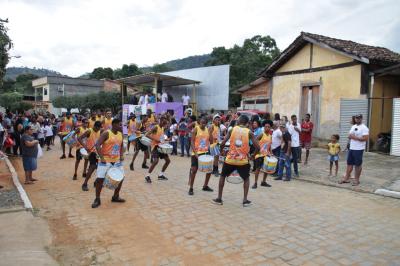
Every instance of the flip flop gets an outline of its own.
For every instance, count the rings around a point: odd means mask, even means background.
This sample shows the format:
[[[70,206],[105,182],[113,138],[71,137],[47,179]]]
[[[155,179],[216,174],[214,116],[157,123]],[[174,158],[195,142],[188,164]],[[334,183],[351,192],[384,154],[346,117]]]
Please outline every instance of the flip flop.
[[[38,179],[32,178],[31,177],[31,181],[38,181]]]
[[[356,186],[360,185],[360,182],[354,182],[353,181],[352,186]]]
[[[340,184],[349,183],[351,182],[348,180],[340,180],[338,183]]]
[[[33,181],[25,181],[24,184],[29,185],[30,184],[34,184]]]

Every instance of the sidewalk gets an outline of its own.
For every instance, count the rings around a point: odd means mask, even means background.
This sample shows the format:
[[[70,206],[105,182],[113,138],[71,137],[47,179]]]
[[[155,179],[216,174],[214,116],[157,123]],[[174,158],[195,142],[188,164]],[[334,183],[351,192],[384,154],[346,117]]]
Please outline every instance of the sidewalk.
[[[345,172],[346,166],[346,153],[342,152],[340,155],[338,177],[329,177],[329,162],[327,159],[327,152],[325,149],[317,148],[312,148],[310,156],[309,163],[306,167],[303,164],[299,165],[299,169],[300,177],[297,179],[326,185],[350,189],[356,191],[373,193],[376,189],[385,188],[400,191],[400,186],[392,186],[395,181],[400,179],[400,157],[389,156],[370,152],[364,153],[363,162],[363,168],[360,180],[361,184],[358,186],[354,187],[349,184],[337,184]],[[305,160],[305,151],[303,150],[302,159]],[[333,167],[333,174],[334,172],[334,165]]]

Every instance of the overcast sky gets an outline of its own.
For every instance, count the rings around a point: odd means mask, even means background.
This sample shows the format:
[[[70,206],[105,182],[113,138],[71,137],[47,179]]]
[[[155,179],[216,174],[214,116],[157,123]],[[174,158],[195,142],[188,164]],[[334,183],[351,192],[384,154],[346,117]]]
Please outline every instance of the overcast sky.
[[[25,66],[52,69],[71,76],[78,76],[99,66],[116,68],[125,63],[135,63],[142,66],[195,55],[210,53],[213,47],[220,46],[230,47],[236,44],[242,44],[243,40],[258,34],[272,36],[277,42],[279,48],[283,50],[303,31],[325,35],[372,45],[383,46],[400,53],[400,0],[335,0],[311,1],[281,0],[277,1],[255,0],[126,0],[0,0],[0,19],[9,18],[9,34],[15,44],[11,55],[22,55],[19,59],[13,58],[8,66]]]

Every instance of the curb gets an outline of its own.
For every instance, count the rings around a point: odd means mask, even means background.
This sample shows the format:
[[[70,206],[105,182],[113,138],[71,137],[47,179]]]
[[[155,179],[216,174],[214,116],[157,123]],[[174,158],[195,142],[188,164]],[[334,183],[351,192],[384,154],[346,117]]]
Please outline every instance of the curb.
[[[374,193],[378,195],[400,199],[400,192],[396,191],[394,191],[386,189],[377,189]]]
[[[18,178],[17,171],[16,173],[15,169],[8,158],[5,158],[5,161],[10,171],[12,176],[13,182],[19,193],[21,198],[24,203],[24,206],[26,210],[32,210],[33,208],[32,204],[29,198],[20,182]]]

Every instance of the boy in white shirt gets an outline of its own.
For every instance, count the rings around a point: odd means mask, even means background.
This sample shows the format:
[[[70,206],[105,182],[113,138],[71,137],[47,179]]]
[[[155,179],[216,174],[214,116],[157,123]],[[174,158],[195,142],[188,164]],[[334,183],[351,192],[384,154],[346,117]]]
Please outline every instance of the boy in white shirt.
[[[300,137],[301,127],[299,123],[297,123],[297,116],[292,114],[291,119],[292,123],[290,123],[288,130],[291,136],[291,148],[292,160],[294,171],[295,176],[297,177],[299,176],[298,169],[298,162],[300,154]]]

